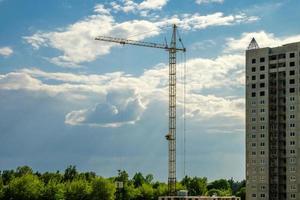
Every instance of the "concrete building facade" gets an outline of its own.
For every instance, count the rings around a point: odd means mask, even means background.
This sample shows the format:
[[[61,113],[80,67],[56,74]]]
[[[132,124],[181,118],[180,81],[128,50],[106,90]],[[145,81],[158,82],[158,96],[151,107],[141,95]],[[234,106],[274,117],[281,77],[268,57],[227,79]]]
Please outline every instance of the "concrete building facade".
[[[299,72],[300,42],[286,45],[274,48],[257,48],[246,50],[246,200],[300,200],[300,158],[298,155],[300,152],[300,104],[299,91],[300,87]]]

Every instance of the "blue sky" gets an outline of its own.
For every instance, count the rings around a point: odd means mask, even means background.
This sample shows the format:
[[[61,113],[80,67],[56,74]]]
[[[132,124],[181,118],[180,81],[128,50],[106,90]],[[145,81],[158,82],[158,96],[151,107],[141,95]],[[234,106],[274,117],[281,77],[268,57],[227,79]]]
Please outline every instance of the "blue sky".
[[[168,56],[163,50],[126,46],[94,41],[94,37],[101,35],[112,36],[163,43],[165,37],[169,40],[172,23],[177,24],[187,50],[187,95],[186,106],[187,134],[187,153],[186,174],[192,176],[205,176],[212,180],[218,178],[234,178],[240,180],[244,178],[245,171],[244,120],[244,51],[253,36],[261,47],[281,45],[287,43],[300,41],[299,14],[299,2],[295,0],[240,1],[236,0],[118,0],[114,1],[74,0],[32,1],[0,0],[0,124],[0,170],[25,165],[29,165],[40,171],[63,169],[72,164],[84,171],[94,171],[103,176],[114,176],[118,169],[125,169],[131,175],[136,172],[151,173],[159,180],[167,181],[167,143],[164,136],[167,132]],[[183,54],[178,54],[178,134],[177,174],[179,179],[183,177],[183,133],[182,129],[183,87]]]

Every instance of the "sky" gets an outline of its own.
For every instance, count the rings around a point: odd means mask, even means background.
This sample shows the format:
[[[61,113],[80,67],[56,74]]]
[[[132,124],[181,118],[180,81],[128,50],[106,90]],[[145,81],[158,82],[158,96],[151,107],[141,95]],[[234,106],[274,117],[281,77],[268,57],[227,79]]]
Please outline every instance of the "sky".
[[[180,180],[184,175],[206,177],[210,180],[221,178],[245,179],[245,99],[244,94],[245,50],[254,36],[260,47],[270,47],[300,41],[299,12],[300,5],[298,0],[184,0],[111,0],[63,0],[41,1],[0,0],[0,170],[15,168],[22,165],[28,165],[41,172],[63,170],[69,165],[76,165],[79,171],[94,171],[99,175],[107,177],[116,176],[118,168],[125,170],[132,176],[135,172],[152,173],[156,180],[167,181],[167,142],[164,138],[168,131],[168,53],[163,50],[95,41],[96,36],[111,36],[159,43],[170,42],[172,24],[176,24],[183,42],[187,50],[185,63],[184,54],[179,52],[177,57],[177,176]],[[184,143],[183,118],[184,70],[186,66],[186,116],[186,169],[184,172]]]

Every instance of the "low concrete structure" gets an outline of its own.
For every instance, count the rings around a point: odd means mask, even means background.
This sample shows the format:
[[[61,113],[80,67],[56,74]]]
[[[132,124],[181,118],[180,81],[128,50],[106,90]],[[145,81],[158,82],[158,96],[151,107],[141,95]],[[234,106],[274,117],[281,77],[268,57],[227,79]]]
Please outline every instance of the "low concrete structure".
[[[240,197],[230,196],[223,197],[211,196],[162,196],[164,197],[159,197],[158,200],[240,200]]]

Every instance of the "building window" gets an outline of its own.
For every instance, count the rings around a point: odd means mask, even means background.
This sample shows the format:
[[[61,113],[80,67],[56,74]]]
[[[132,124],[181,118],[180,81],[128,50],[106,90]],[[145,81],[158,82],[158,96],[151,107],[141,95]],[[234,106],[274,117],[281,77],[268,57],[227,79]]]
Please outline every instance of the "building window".
[[[251,96],[254,97],[256,97],[256,93],[254,92],[252,92]]]
[[[290,124],[290,127],[295,127],[295,124]]]
[[[261,195],[261,198],[265,198],[265,194],[263,192]]]
[[[290,97],[290,101],[294,101],[295,99],[295,97]]]
[[[290,79],[289,82],[291,84],[295,84],[295,79]]]
[[[256,118],[252,118],[252,122],[255,122],[256,120]]]
[[[290,53],[289,57],[292,58],[296,57],[295,56],[295,53]]]
[[[264,105],[265,103],[264,99],[263,101],[262,99],[260,102],[261,105]]]
[[[265,58],[263,57],[261,57],[260,60],[261,64],[263,62],[265,62]]]
[[[291,194],[291,198],[294,199],[296,199],[296,194]]]
[[[260,96],[265,96],[265,92],[263,91],[261,91],[260,94]]]
[[[252,67],[252,72],[255,72],[256,70],[256,68],[254,67]]]
[[[279,54],[278,57],[278,59],[285,59],[286,58],[286,54]]]
[[[252,130],[256,130],[256,127],[254,126],[252,126]]]
[[[291,75],[295,75],[295,71],[293,70],[292,70],[288,73]]]
[[[261,134],[260,136],[261,138],[265,138],[265,134]]]
[[[291,137],[295,136],[295,132],[290,132],[290,136],[293,136]]]
[[[260,153],[261,155],[265,155],[265,151],[261,151]]]
[[[256,88],[256,84],[252,84],[252,89],[255,89]]]
[[[295,110],[295,106],[290,106],[290,110]]]
[[[260,146],[265,146],[265,144],[266,143],[262,142],[261,141]]]
[[[289,66],[290,64],[290,67],[294,67],[295,66],[295,62],[290,62]]]
[[[253,113],[256,113],[256,110],[254,109],[253,108],[251,112]]]
[[[290,181],[296,181],[296,177],[294,176],[290,176]]]
[[[290,141],[290,145],[293,145],[291,146],[295,145],[295,141]]]
[[[255,64],[256,63],[256,59],[252,59],[252,64]]]
[[[265,70],[265,66],[260,66],[260,71],[264,71]]]
[[[256,143],[252,143],[252,147],[256,147]]]
[[[265,119],[266,118],[262,117],[261,116],[260,121],[265,121]]]
[[[265,79],[265,75],[263,74],[261,74],[260,77],[260,79]]]
[[[295,115],[290,115],[290,119],[294,119],[295,117]]]
[[[262,108],[260,111],[262,113],[266,112],[264,111],[266,110]]]
[[[265,87],[265,83],[260,83],[260,88],[264,88]]]
[[[252,139],[255,139],[256,137],[257,136],[253,134],[252,137]]]
[[[252,76],[252,80],[256,80],[256,76]]]
[[[292,149],[291,151],[290,149],[290,154],[295,154],[296,153],[294,149]]]
[[[291,88],[289,89],[290,93],[295,93],[295,88]]]
[[[290,170],[290,172],[296,172],[296,167],[291,167]]]
[[[272,61],[277,59],[277,56],[275,55],[271,55],[273,56],[269,56],[269,60],[271,60]]]

